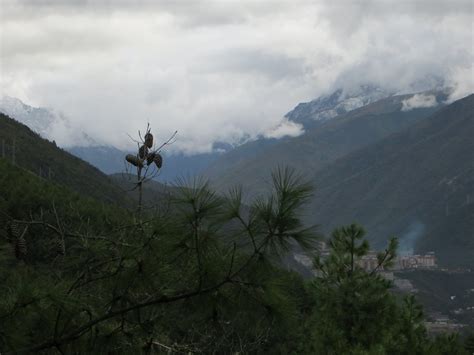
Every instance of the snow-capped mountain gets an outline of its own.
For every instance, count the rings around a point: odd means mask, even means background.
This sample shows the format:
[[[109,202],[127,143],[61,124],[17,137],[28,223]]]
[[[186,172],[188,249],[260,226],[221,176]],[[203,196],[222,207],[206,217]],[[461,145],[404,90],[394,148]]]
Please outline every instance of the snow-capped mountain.
[[[206,174],[222,192],[233,186],[238,185],[245,186],[250,194],[265,191],[262,183],[276,166],[290,166],[310,176],[344,156],[397,132],[407,128],[418,121],[427,117],[445,104],[450,90],[432,90],[414,93],[391,95],[375,88],[367,88],[357,96],[346,94],[342,90],[338,90],[330,95],[321,97],[306,104],[301,104],[294,110],[288,114],[287,118],[305,126],[304,133],[296,137],[288,137],[272,140],[258,140],[244,144],[223,155],[206,169]],[[377,100],[376,98],[381,96],[384,98]]]
[[[393,93],[388,92],[378,87],[370,85],[364,85],[355,89],[349,90],[339,89],[330,94],[321,96],[316,99],[306,103],[300,103],[291,111],[284,116],[291,121],[301,124],[306,128],[313,125],[318,121],[324,121],[356,109],[367,105],[371,103],[393,95]]]
[[[24,124],[45,138],[52,140],[54,139],[53,135],[54,127],[57,125],[66,126],[67,123],[65,118],[49,109],[39,107],[37,108],[24,104],[21,100],[7,96],[0,97],[0,111],[9,116]]]
[[[27,104],[16,98],[8,96],[2,96],[0,99],[0,111],[10,117],[24,124],[44,138],[52,141],[55,140],[58,145],[62,147],[68,147],[76,145],[86,146],[99,144],[84,132],[73,127],[72,123],[66,116],[52,108],[38,107],[34,107]]]

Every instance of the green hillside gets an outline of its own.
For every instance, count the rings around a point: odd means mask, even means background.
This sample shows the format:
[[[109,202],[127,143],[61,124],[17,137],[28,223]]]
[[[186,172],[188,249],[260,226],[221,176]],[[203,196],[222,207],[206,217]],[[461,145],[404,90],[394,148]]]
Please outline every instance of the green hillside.
[[[178,190],[170,184],[163,184],[155,180],[147,180],[142,186],[143,191],[142,195],[144,208],[149,210],[160,207],[164,207],[168,204],[170,199]],[[137,176],[132,174],[121,173],[119,174],[115,174],[109,175],[109,178],[120,188],[130,201],[134,201],[135,206],[138,202]]]
[[[116,224],[131,221],[132,217],[128,211],[120,207],[104,203],[86,195],[82,195],[66,187],[42,178],[19,167],[11,165],[5,159],[0,159],[0,215],[0,227],[4,232],[8,223],[6,219],[30,219],[35,217],[56,218],[52,216],[54,208],[58,215],[67,220],[68,227],[75,228],[81,224],[81,220],[85,221],[96,230],[104,231]],[[84,222],[82,227],[88,227]]]
[[[289,353],[306,354],[323,353],[330,347],[336,353],[408,353],[414,350],[419,354],[466,353],[458,336],[429,338],[424,327],[421,309],[412,298],[399,299],[390,293],[391,284],[376,274],[368,273],[353,264],[368,251],[363,229],[356,225],[337,229],[333,234],[331,256],[316,263],[325,276],[304,282],[297,274],[280,269],[277,264],[293,244],[305,250],[312,250],[317,239],[316,231],[305,227],[300,216],[311,193],[309,185],[290,170],[280,170],[273,175],[271,194],[265,198],[256,200],[246,209],[237,190],[225,199],[218,195],[205,183],[176,186],[170,208],[150,211],[140,221],[126,210],[87,197],[0,159],[0,320],[0,350],[2,354],[153,353]],[[390,242],[388,254],[379,262],[386,268],[394,256],[396,243]]]
[[[0,113],[0,159],[2,156],[11,163],[14,155],[15,164],[37,175],[61,185],[69,187],[81,194],[91,196],[105,202],[125,205],[129,204],[125,195],[109,178],[94,167],[78,158],[57,147],[55,143],[44,139],[24,125]]]
[[[327,231],[339,224],[354,221],[364,224],[370,232],[368,237],[379,245],[383,244],[387,235],[398,235],[403,246],[404,242],[418,251],[436,251],[442,265],[467,266],[473,267],[474,263],[474,97],[473,94],[442,109],[438,112],[403,131],[342,158],[324,169],[313,174],[312,178],[318,189],[312,205],[310,220],[321,222]]]

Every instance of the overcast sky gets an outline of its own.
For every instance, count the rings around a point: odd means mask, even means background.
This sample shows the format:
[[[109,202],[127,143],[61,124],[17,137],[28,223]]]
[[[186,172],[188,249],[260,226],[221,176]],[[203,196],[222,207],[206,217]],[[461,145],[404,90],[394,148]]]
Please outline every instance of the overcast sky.
[[[456,89],[455,96],[460,97],[474,90],[473,66],[474,52],[472,1],[454,0],[288,1],[200,1],[196,0],[178,1],[83,1],[1,0],[1,63],[0,74],[1,94],[16,97],[31,105],[53,107],[68,116],[77,131],[83,130],[97,140],[123,147],[130,143],[125,133],[134,133],[149,121],[158,137],[163,140],[175,130],[180,132],[174,148],[190,153],[210,150],[213,141],[234,142],[261,134],[298,134],[298,128],[284,124],[283,116],[299,102],[308,101],[337,87],[351,88],[360,84],[373,83],[390,90],[406,92],[427,84],[433,77],[442,79]],[[66,144],[65,136],[57,139],[59,143]]]

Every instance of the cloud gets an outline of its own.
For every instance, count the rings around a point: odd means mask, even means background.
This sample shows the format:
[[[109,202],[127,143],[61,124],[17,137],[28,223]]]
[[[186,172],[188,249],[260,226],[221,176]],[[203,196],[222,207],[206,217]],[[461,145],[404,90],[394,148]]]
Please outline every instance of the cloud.
[[[449,78],[448,84],[453,90],[448,99],[448,103],[449,103],[462,98],[470,94],[474,93],[474,64],[470,62],[470,65],[457,67],[453,69],[452,74]]]
[[[379,85],[388,91],[416,92],[442,82],[452,85],[457,96],[473,89],[472,67],[473,59],[472,5],[470,1],[331,1],[217,1],[207,0],[185,1],[104,1],[3,0],[1,5],[0,58],[0,85],[2,93],[19,98],[31,105],[53,107],[70,118],[73,131],[84,131],[95,140],[121,147],[132,145],[126,133],[133,134],[150,122],[158,140],[164,140],[175,130],[179,131],[178,139],[171,149],[191,154],[211,150],[215,141],[233,143],[273,133],[274,127],[281,127],[279,132],[298,132],[285,122],[284,115],[299,102],[311,100],[338,87],[348,89],[363,84]]]
[[[402,101],[402,111],[409,111],[418,108],[427,108],[436,106],[438,103],[435,96],[433,95],[416,94],[411,97]]]
[[[279,139],[287,136],[291,137],[295,137],[300,135],[304,133],[303,126],[299,124],[292,121],[285,120],[276,127],[265,133],[263,137],[270,138],[274,138]]]

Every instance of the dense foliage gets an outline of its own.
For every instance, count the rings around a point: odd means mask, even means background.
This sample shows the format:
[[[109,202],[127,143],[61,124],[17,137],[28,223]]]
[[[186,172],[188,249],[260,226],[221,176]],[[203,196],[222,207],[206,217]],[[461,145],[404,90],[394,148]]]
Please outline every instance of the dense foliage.
[[[398,299],[390,292],[391,282],[387,280],[377,270],[390,268],[396,255],[397,240],[392,237],[385,251],[379,254],[377,267],[370,273],[358,266],[357,261],[369,252],[369,244],[363,239],[365,232],[362,227],[353,224],[333,231],[330,241],[331,254],[323,260],[317,257],[314,264],[321,275],[310,283],[309,289],[314,306],[309,325],[311,350],[315,353],[340,354],[344,353],[367,354],[463,354],[464,350],[456,336],[439,337],[434,340],[430,339],[423,324],[423,310],[412,295]]]
[[[96,198],[101,201],[123,205],[128,204],[121,190],[115,186],[107,176],[91,165],[59,148],[55,143],[42,138],[26,126],[0,112],[0,158],[4,156],[4,159],[44,178],[68,187],[81,194]]]
[[[160,208],[139,219],[128,212],[78,195],[0,160],[0,353],[159,353],[163,352],[192,353],[307,353],[408,354],[465,353],[457,337],[429,339],[424,328],[421,309],[411,297],[400,303],[389,291],[390,283],[374,273],[365,273],[356,263],[369,249],[361,228],[354,225],[335,230],[330,243],[332,252],[328,258],[314,261],[321,276],[306,283],[298,274],[281,269],[280,259],[295,246],[307,251],[314,250],[318,238],[314,228],[306,228],[300,220],[304,205],[311,194],[311,188],[289,169],[275,172],[268,196],[258,198],[249,206],[242,205],[242,191],[236,188],[223,198],[213,192],[206,181],[196,180],[179,184],[168,201],[162,201]],[[394,239],[379,259],[380,267],[387,267],[395,254],[396,244]]]

